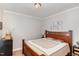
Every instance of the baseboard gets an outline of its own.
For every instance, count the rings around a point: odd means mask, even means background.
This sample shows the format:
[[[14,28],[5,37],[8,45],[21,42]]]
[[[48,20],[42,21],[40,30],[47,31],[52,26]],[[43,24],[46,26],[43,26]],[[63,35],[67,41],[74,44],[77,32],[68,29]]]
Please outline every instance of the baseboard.
[[[13,49],[13,52],[20,50],[22,50],[22,48],[15,48],[17,49]]]

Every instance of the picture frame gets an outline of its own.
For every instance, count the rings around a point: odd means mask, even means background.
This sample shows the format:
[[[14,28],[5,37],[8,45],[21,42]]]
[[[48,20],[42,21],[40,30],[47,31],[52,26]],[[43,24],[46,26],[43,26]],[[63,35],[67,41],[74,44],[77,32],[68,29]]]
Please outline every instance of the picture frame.
[[[2,30],[2,22],[0,22],[0,30]]]

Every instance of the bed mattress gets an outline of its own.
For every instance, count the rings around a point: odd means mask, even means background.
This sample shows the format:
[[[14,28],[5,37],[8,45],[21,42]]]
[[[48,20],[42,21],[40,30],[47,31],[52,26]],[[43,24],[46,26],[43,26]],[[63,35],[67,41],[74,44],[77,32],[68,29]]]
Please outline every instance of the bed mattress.
[[[40,55],[43,54],[50,56],[61,56],[68,55],[66,54],[70,52],[70,49],[68,43],[62,42],[58,40],[51,38],[41,38],[43,39],[30,40],[25,43],[28,43],[29,47],[31,47],[34,51]]]

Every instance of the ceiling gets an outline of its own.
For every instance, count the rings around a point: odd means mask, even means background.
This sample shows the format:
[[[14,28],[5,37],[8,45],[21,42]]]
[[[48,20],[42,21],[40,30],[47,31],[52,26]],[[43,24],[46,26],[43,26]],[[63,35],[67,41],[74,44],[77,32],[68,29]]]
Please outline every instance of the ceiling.
[[[79,3],[42,3],[42,4],[41,8],[37,9],[34,7],[34,3],[0,3],[0,8],[3,8],[7,10],[15,11],[16,12],[25,14],[38,17],[46,17],[57,13],[65,10],[68,9],[75,7],[79,7]]]

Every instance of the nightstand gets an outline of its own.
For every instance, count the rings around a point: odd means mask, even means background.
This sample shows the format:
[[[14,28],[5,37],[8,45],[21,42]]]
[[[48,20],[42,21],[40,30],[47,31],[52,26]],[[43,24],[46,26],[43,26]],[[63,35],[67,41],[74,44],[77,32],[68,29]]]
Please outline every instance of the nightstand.
[[[75,46],[73,46],[73,54],[78,55],[79,57],[79,47]]]
[[[12,47],[12,43],[13,45],[12,40],[0,40],[0,56],[12,56],[12,48],[13,46]]]

